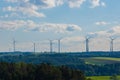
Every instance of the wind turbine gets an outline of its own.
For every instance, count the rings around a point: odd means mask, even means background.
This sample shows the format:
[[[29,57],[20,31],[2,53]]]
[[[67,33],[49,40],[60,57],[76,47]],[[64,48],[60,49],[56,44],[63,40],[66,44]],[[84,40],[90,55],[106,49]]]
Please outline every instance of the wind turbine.
[[[16,41],[17,40],[13,39],[13,52],[17,51],[16,50]]]
[[[58,53],[62,52],[61,51],[61,39],[58,39]]]
[[[50,53],[53,53],[53,49],[52,46],[53,48],[53,44],[52,40],[48,40],[50,41]]]
[[[86,38],[86,52],[89,52],[89,38]]]
[[[37,44],[33,43],[33,48],[34,54],[36,51],[36,45]]]
[[[85,39],[86,43],[86,52],[89,52],[89,39],[92,37],[86,37],[86,41]]]
[[[110,38],[110,52],[113,52],[114,46],[113,46],[115,38],[111,37]]]

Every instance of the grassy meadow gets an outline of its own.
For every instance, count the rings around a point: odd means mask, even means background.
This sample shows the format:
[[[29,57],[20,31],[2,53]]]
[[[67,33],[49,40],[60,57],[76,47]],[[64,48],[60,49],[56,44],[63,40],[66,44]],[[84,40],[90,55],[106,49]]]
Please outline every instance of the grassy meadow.
[[[120,63],[120,58],[106,57],[92,57],[88,58],[82,58],[85,62],[87,64],[94,64],[92,65],[96,64],[101,65],[107,64]]]
[[[87,77],[90,78],[93,80],[110,80],[110,76],[91,76],[93,77]],[[117,76],[117,79],[120,80],[120,76]]]

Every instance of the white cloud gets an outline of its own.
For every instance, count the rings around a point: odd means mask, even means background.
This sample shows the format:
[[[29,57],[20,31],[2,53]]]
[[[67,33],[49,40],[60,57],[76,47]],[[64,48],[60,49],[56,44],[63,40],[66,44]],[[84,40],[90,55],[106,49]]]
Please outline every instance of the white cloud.
[[[36,5],[37,5],[41,8],[51,8],[63,5],[63,4],[67,3],[70,8],[74,8],[74,7],[78,8],[87,0],[41,0],[37,1],[39,0],[33,0],[35,1],[30,0],[30,2],[35,4]]]
[[[71,8],[76,8],[74,7],[78,8],[87,0],[68,0],[69,6]]]
[[[32,4],[37,5],[41,10],[41,8],[44,9],[49,8],[53,8],[64,4],[64,0],[29,0],[29,3]]]
[[[99,26],[103,26],[108,24],[110,23],[103,21],[98,22],[94,23]]]
[[[89,45],[90,51],[109,51],[109,47],[110,43],[108,38],[102,37],[103,38],[99,37],[94,38],[90,39]]]
[[[22,16],[35,17],[44,17],[46,16],[42,13],[38,11],[38,7],[35,5],[28,3],[24,2],[26,3],[22,3],[18,6],[13,6],[15,7],[11,6],[5,7],[4,6],[3,11],[8,11],[12,13],[18,13],[18,14],[22,13],[24,15]]]
[[[25,17],[29,18],[33,17],[37,18],[36,17],[40,18],[42,17],[46,17],[46,16],[45,14],[41,12],[41,10],[46,9],[52,8],[64,5],[65,4],[66,4],[71,8],[80,8],[82,4],[88,1],[89,0],[6,0],[6,3],[10,3],[7,7],[3,8],[3,11],[8,11],[12,13],[18,13],[16,14],[21,15],[17,17],[19,18],[21,16],[21,17]],[[90,1],[92,5],[91,7],[93,8],[96,7],[101,6],[105,6],[105,3],[100,1],[101,0],[90,0]],[[8,17],[10,16],[8,13]]]
[[[44,5],[40,6],[43,7],[48,8],[52,8],[56,6],[55,1],[56,0],[41,0],[41,3],[42,1]]]
[[[30,0],[5,0],[8,2],[14,3],[21,2],[28,2]]]
[[[24,31],[33,31],[44,32],[48,32],[63,33],[68,32],[81,31],[81,27],[77,25],[73,24],[61,24],[47,23],[43,23],[39,24],[41,23],[36,23],[30,20],[25,21],[21,20],[17,20],[13,21],[0,21],[0,26],[1,24],[0,29],[1,30],[15,30],[22,27],[26,30]]]
[[[12,30],[12,31],[22,27],[24,27],[25,23],[25,22],[21,20],[21,21],[16,20],[14,21],[0,21],[0,30]]]
[[[6,19],[11,18],[12,19],[16,18],[23,19],[27,18],[27,17],[19,15],[18,13],[14,12],[13,12],[9,14],[5,14],[2,16],[0,16],[1,19],[5,19],[6,17]]]
[[[81,31],[81,30],[80,26],[72,24],[60,24],[48,23],[38,24],[36,25],[34,24],[36,23],[31,22],[29,23],[30,25],[28,25],[27,31],[34,31],[45,32],[49,32],[62,33],[68,32]],[[35,26],[31,26],[31,23],[33,25],[35,25]]]
[[[9,7],[5,7],[4,6],[3,11],[16,11],[14,10],[16,9],[11,6],[7,6]]]
[[[74,43],[78,42],[79,42],[79,43],[84,41],[85,40],[84,36],[75,36],[73,37],[66,37],[62,39],[62,42],[67,44],[69,43],[73,43],[76,42]]]
[[[120,26],[116,26],[112,28],[111,29],[106,31],[108,33],[112,36],[119,36],[120,38]]]
[[[93,35],[90,36],[94,35],[96,37],[120,37],[120,26],[114,26],[114,27],[107,30],[95,32],[91,34]]]
[[[101,2],[101,6],[105,7],[106,6],[105,2]]]
[[[86,50],[84,49],[85,47],[84,40],[85,40],[84,36],[72,36],[70,37],[65,37],[61,39],[62,52],[63,51],[68,51],[66,52],[72,51],[77,52]]]
[[[18,7],[20,8],[16,9],[21,12],[25,15],[29,17],[44,17],[46,16],[42,13],[38,12],[35,10],[31,8]]]
[[[78,8],[85,2],[89,1],[87,0],[6,0],[9,2],[16,3],[29,4],[37,5],[39,8],[51,8],[63,5],[63,4],[67,3],[70,8],[76,8],[74,7]],[[106,4],[105,3],[100,1],[101,0],[90,0],[91,5],[92,3],[92,8],[100,6],[105,6]]]
[[[64,4],[64,0],[56,0],[56,4],[57,6],[62,5]]]
[[[99,6],[100,6],[100,0],[91,0],[92,8]]]
[[[18,2],[18,0],[5,0],[8,2],[12,2],[13,3]]]
[[[16,10],[19,12],[19,11],[26,15],[27,16],[28,15],[30,17],[45,17],[45,15],[43,13],[39,12],[38,11],[38,7],[34,5],[30,4],[25,4],[23,5],[19,7],[18,6]]]
[[[100,7],[98,6],[103,6],[103,7],[107,5],[103,2],[100,1],[102,0],[90,0],[91,4],[92,4],[91,8]]]

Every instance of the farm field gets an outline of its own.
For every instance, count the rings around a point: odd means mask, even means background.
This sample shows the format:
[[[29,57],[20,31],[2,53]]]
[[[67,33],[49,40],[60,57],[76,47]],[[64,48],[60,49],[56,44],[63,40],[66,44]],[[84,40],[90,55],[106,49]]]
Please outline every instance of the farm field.
[[[110,80],[110,76],[91,76],[93,77],[87,77],[90,78],[93,80]],[[120,80],[120,76],[117,76],[117,80]]]
[[[98,59],[107,60],[120,61],[120,58],[107,57],[93,57],[93,59]]]
[[[85,62],[87,64],[94,64],[92,65],[97,64],[107,64],[120,63],[120,58],[107,57],[91,57],[89,58],[82,58]]]

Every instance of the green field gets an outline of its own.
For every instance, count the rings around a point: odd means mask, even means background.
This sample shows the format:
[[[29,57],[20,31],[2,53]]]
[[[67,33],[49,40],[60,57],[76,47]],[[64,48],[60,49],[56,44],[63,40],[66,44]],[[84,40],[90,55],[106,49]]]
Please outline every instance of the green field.
[[[88,58],[82,58],[85,62],[87,64],[107,64],[120,63],[120,58],[107,57],[92,57]]]
[[[120,61],[120,58],[116,58],[108,57],[93,57],[93,59],[95,59],[106,60],[119,61]]]
[[[93,80],[110,80],[110,76],[91,76],[93,77],[87,77],[90,78]],[[117,76],[117,80],[120,80],[120,76]]]

